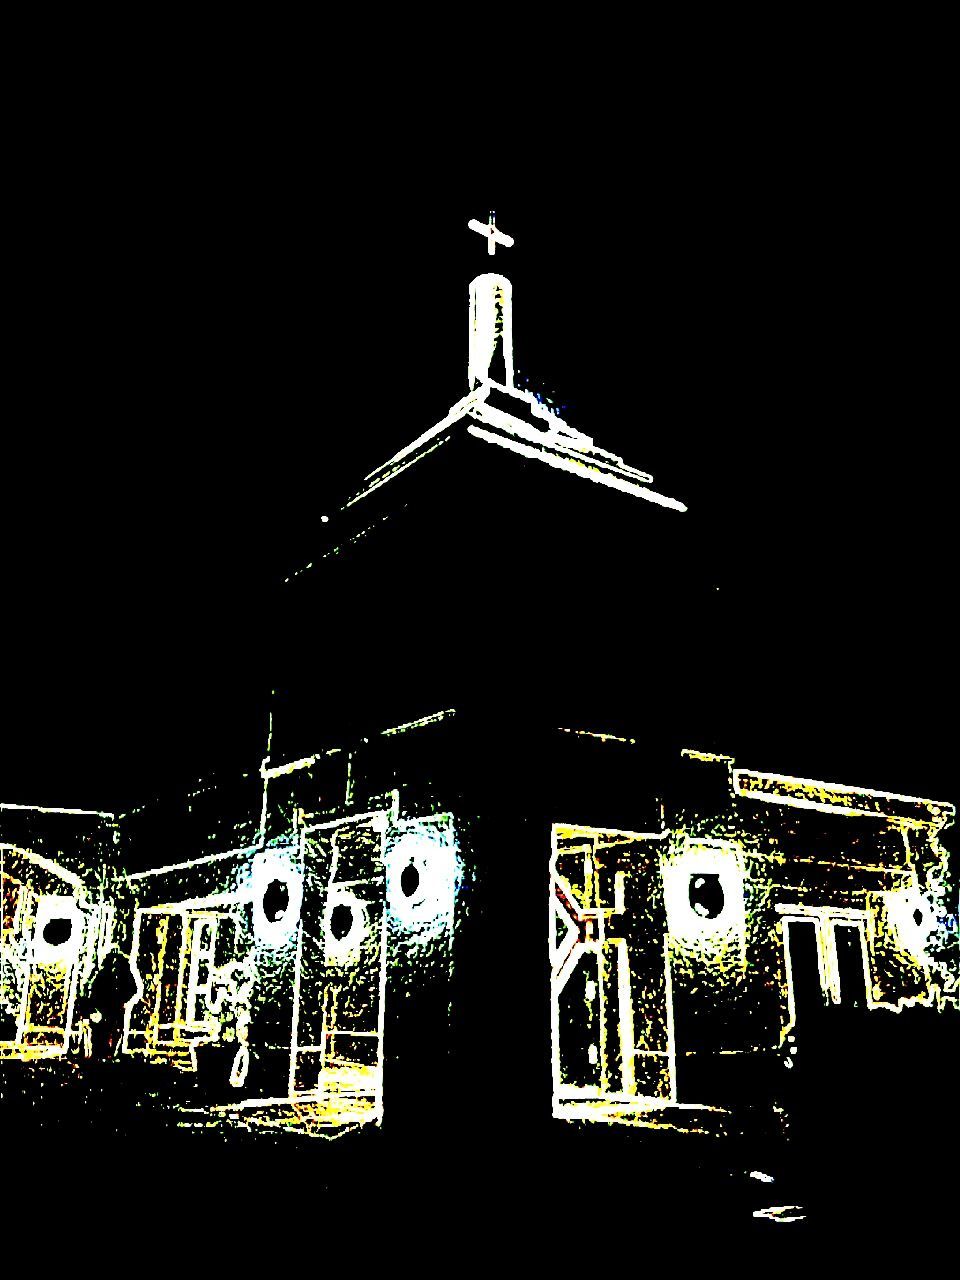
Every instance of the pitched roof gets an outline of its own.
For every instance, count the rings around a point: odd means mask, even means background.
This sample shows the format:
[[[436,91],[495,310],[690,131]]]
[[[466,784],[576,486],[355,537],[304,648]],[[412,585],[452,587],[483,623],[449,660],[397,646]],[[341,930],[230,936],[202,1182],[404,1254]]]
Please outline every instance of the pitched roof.
[[[489,380],[483,382],[451,408],[447,416],[365,477],[362,486],[345,504],[344,509],[355,505],[449,441],[455,433],[465,432],[474,439],[587,480],[681,513],[687,510],[682,502],[652,489],[652,476],[625,463],[620,457],[597,446],[591,438],[571,427],[531,394]]]

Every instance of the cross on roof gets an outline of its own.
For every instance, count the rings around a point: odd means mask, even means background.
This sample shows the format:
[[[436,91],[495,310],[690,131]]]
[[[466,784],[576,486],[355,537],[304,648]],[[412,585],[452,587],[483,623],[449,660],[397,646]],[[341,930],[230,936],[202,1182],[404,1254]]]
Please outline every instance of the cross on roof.
[[[498,244],[504,247],[512,247],[514,243],[513,238],[497,230],[495,222],[495,213],[491,209],[487,225],[476,219],[468,220],[468,228],[477,232],[488,238],[488,255],[494,255]]]

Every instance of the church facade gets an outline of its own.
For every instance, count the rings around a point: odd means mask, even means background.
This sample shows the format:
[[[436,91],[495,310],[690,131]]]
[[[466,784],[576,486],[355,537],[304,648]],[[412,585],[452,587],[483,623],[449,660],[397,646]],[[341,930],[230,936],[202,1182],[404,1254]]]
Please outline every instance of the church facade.
[[[816,1007],[891,1009],[953,998],[930,953],[947,857],[938,838],[952,811],[932,802],[739,768],[733,760],[689,750],[655,771],[643,745],[579,729],[525,737],[523,748],[542,761],[535,776],[519,753],[497,777],[464,788],[460,768],[474,757],[479,726],[454,711],[385,730],[378,741],[263,768],[266,827],[247,847],[128,875],[126,917],[144,996],[131,1007],[125,1049],[160,1064],[195,1070],[198,1047],[218,1032],[209,999],[218,975],[242,965],[251,985],[242,1078],[233,1079],[234,1099],[255,1109],[282,1098],[312,1102],[330,1127],[380,1118],[385,1104],[420,1115],[448,1099],[489,1089],[491,1037],[508,1051],[520,1080],[559,1118],[652,1124],[659,1115],[696,1127],[699,1111],[728,1108],[747,1095],[774,1096],[805,1015]],[[316,796],[340,786],[340,802],[317,810]]]
[[[403,1114],[415,1125],[457,1100],[520,1092],[534,1113],[563,1119],[691,1126],[758,1089],[775,1095],[809,1007],[893,1008],[957,999],[932,945],[946,912],[947,854],[939,839],[955,812],[945,803],[756,770],[698,745],[723,728],[710,722],[710,670],[674,618],[700,601],[695,552],[681,500],[656,490],[652,478],[574,429],[514,381],[511,282],[491,271],[470,285],[468,392],[447,415],[370,474],[328,522],[325,552],[282,585],[270,743],[260,768],[228,785],[100,822],[87,882],[22,833],[4,844],[4,947],[30,958],[9,1000],[6,1054],[65,1053],[76,1039],[74,1004],[109,945],[131,957],[139,989],[126,1008],[121,1052],[156,1071],[219,1078],[213,1109],[256,1123],[295,1102],[324,1133]],[[54,898],[74,923],[62,955],[45,942]],[[56,990],[56,1013],[39,1013],[32,983]]]

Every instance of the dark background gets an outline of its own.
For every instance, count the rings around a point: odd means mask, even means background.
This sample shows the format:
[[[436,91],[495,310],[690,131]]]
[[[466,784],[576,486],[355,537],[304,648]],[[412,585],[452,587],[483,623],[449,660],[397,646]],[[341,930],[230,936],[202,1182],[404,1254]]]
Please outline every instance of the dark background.
[[[601,155],[572,135],[561,166],[508,183],[490,166],[465,190],[435,181],[278,137],[251,147],[210,125],[169,137],[164,127],[127,129],[111,114],[109,127],[89,129],[63,117],[29,158],[16,192],[3,471],[1,800],[120,810],[217,768],[256,769],[266,745],[266,638],[291,624],[271,608],[270,586],[312,556],[323,538],[320,522],[373,466],[439,419],[466,390],[466,284],[493,265],[514,279],[516,374],[563,405],[565,419],[655,477],[656,487],[688,502],[717,588],[718,625],[736,640],[727,749],[745,765],[957,800],[950,738],[956,713],[953,577],[952,355],[946,318],[947,214],[940,160],[918,138],[835,123],[819,132],[704,134],[696,147],[609,146]],[[492,259],[464,223],[491,208],[517,245]]]

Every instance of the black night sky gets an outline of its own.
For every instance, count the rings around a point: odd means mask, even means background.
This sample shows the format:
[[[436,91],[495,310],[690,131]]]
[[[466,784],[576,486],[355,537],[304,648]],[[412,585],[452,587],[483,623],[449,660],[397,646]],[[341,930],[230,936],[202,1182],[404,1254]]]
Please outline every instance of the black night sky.
[[[354,159],[240,153],[200,142],[186,150],[157,135],[88,137],[64,127],[17,195],[19,222],[3,467],[2,801],[120,810],[217,767],[256,769],[265,745],[265,639],[295,625],[271,609],[269,585],[312,555],[322,537],[319,519],[377,463],[439,419],[465,391],[467,280],[490,267],[483,242],[464,225],[495,205],[499,225],[517,239],[494,263],[514,280],[517,375],[565,406],[564,417],[686,501],[702,527],[725,626],[737,630],[742,703],[728,745],[746,765],[958,800],[954,763],[945,751],[956,715],[953,569],[952,363],[944,306],[945,204],[936,166],[907,146],[820,147],[802,137],[711,147],[660,163],[640,151],[608,164],[572,145],[560,180],[503,185],[490,167],[466,190],[372,176]],[[789,670],[790,702],[771,690]]]

